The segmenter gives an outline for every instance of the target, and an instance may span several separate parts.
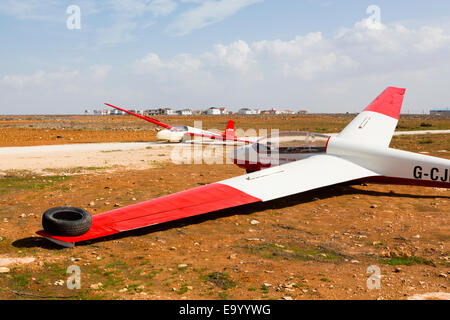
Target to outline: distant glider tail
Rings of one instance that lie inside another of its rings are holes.
[[[226,128],[224,136],[225,137],[232,139],[230,138],[235,138],[235,127],[234,122],[233,120],[229,120],[229,121]]]
[[[339,133],[338,137],[347,139],[360,141],[362,143],[388,147],[389,145],[397,125],[402,105],[404,96],[406,90],[401,88],[388,87],[346,127]]]
[[[159,126],[169,129],[173,128],[173,127],[167,124],[161,122],[157,120],[146,116],[140,115],[125,109],[106,103],[105,104],[105,105],[127,113],[152,123]]]

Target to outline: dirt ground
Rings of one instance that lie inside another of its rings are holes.
[[[178,165],[162,160],[153,162],[151,168],[142,169],[118,167],[90,168],[56,171],[41,175],[26,171],[6,171],[0,179],[0,299],[340,299],[407,299],[419,294],[440,292],[443,297],[450,292],[449,241],[450,190],[445,189],[384,185],[364,185],[328,187],[266,203],[245,206],[79,244],[73,249],[61,248],[33,234],[41,227],[41,215],[47,208],[66,205],[85,208],[94,214],[246,173],[234,165],[219,164]],[[118,130],[96,128],[100,122],[86,123],[83,117],[75,117],[61,127],[54,117],[21,119],[2,116],[0,146],[11,146],[65,143],[90,142],[148,141],[156,131],[138,129],[140,123],[123,116],[131,123],[114,122]],[[392,147],[428,154],[450,159],[450,134],[430,136],[394,136]],[[336,132],[352,118],[329,116],[311,119],[259,119],[262,128],[272,126],[272,120],[282,122],[285,129],[322,127],[323,132]],[[400,123],[409,130],[430,129],[428,123],[437,129],[450,129],[447,120],[411,118]],[[81,289],[68,290],[65,282],[69,276],[66,271],[72,264],[81,268]],[[381,278],[379,289],[368,289],[369,266],[378,266]],[[13,258],[32,258],[27,260],[6,261]],[[237,119],[249,126],[251,120]]]
[[[0,116],[0,147],[15,146],[26,146],[83,143],[124,142],[146,142],[155,140],[158,127],[141,119],[130,116]],[[281,131],[307,131],[321,133],[339,132],[356,116],[351,114],[329,115],[312,115],[280,115],[246,116],[235,115],[225,116],[169,116],[157,117],[161,121],[173,125],[177,124],[194,126],[197,122],[203,129],[224,131],[229,119],[234,120],[238,136],[256,136],[264,136],[273,129]],[[450,129],[450,117],[432,116],[402,115],[397,127],[398,131],[435,130]]]

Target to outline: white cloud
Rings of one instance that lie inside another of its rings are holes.
[[[214,46],[214,51],[206,53],[203,57],[213,66],[214,65],[232,69],[244,73],[250,70],[256,63],[253,56],[253,52],[248,43],[244,41],[240,40],[228,45],[218,44]]]
[[[24,89],[32,87],[45,87],[56,86],[62,82],[69,82],[80,75],[78,70],[62,70],[55,72],[46,72],[42,70],[30,75],[4,75],[1,82],[5,85],[15,89]]]
[[[213,1],[209,0],[204,2],[196,1],[183,1],[186,2],[200,2],[200,5],[180,15],[172,24],[168,26],[167,31],[170,34],[176,36],[183,36],[197,29],[200,29],[219,22],[234,14],[243,8],[256,3],[264,1],[262,0],[223,0]]]

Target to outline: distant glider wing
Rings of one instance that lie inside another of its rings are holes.
[[[230,136],[217,134],[210,133],[212,134],[198,133],[188,132],[185,134],[194,137],[206,138],[209,139],[227,141],[231,141],[247,143],[254,143],[257,139],[258,138],[253,139],[249,138],[238,138],[234,136]]]
[[[105,104],[105,105],[127,113],[131,115],[135,116],[152,123],[159,126],[169,129],[172,129],[173,127],[167,124],[161,122],[155,119],[145,116],[137,114],[125,109],[106,103]]]
[[[77,242],[98,238],[122,232],[207,213],[229,208],[262,201],[267,201],[331,185],[372,176],[377,176],[378,174],[338,157],[327,155],[317,155],[309,158],[222,181],[169,195],[126,207],[93,216],[91,229],[85,234],[75,237],[62,237],[49,234],[42,230],[36,233],[62,245],[70,246]]]

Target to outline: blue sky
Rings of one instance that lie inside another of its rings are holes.
[[[448,106],[450,97],[446,84],[450,68],[450,1],[381,1],[343,0],[339,1],[283,0],[109,0],[102,1],[74,0],[69,1],[3,0],[0,4],[0,38],[2,42],[0,53],[0,114],[79,113],[89,106],[100,107],[104,101],[129,106],[161,106],[201,108],[216,105],[225,105],[234,110],[243,107],[278,107],[315,112],[357,112],[367,104],[387,86],[402,86],[408,88],[403,112],[427,112],[431,107]],[[81,29],[68,30],[66,8],[75,4],[81,9]],[[382,14],[377,22],[366,9],[375,4]]]

